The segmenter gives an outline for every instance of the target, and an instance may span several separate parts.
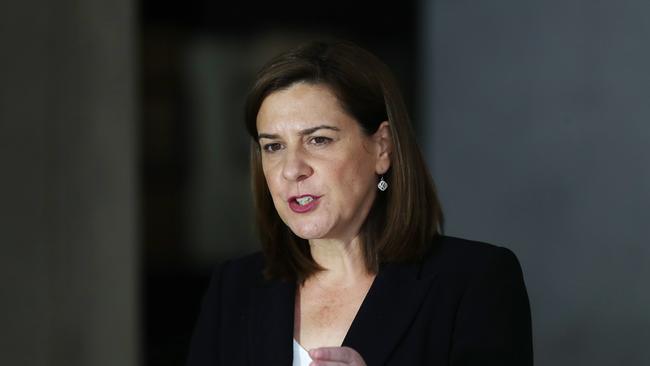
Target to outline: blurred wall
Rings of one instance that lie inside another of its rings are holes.
[[[514,249],[522,264],[532,306],[536,359],[537,365],[650,365],[650,314],[650,293],[647,282],[650,276],[650,242],[647,227],[650,200],[650,1],[535,1],[509,0],[505,1],[435,1],[426,3],[423,13],[423,69],[426,78],[421,116],[431,122],[427,137],[428,155],[447,218],[447,234],[491,242]]]
[[[136,210],[134,74],[133,33],[133,5],[129,0],[106,1],[60,2],[26,0],[0,3],[0,76],[0,239],[2,254],[0,258],[0,364],[32,366],[51,365],[81,366],[136,365],[138,357],[137,346]]]

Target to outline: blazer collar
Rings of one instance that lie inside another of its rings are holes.
[[[433,276],[419,278],[419,266],[414,264],[386,264],[381,266],[379,272],[350,327],[342,345],[353,348],[362,355],[367,365],[384,365],[391,354],[410,326],[418,311],[433,281]]]
[[[430,275],[420,279],[420,266],[413,264],[382,264],[380,269],[347,333],[342,345],[353,348],[360,353],[369,366],[384,364],[414,319],[435,276]],[[249,358],[251,365],[271,364],[276,365],[290,365],[293,357],[292,345],[294,317],[294,307],[296,287],[293,283],[272,281],[253,289],[250,301],[251,310],[248,324],[249,344]]]
[[[296,288],[295,284],[284,281],[270,281],[253,289],[250,294],[250,315],[248,319],[248,347],[249,365],[291,365],[293,354],[293,333],[295,294]]]

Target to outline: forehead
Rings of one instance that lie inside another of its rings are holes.
[[[301,82],[292,85],[288,88],[273,92],[265,98],[260,107],[257,117],[257,129],[259,133],[274,133],[286,130],[300,130],[324,124],[335,126],[343,129],[351,123],[356,124],[353,118],[344,111],[336,97],[329,87],[321,84],[310,84]]]

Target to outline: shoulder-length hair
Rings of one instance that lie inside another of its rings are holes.
[[[433,182],[416,141],[402,96],[391,72],[376,56],[349,42],[340,41],[332,42],[315,41],[297,47],[275,57],[260,70],[246,100],[245,111],[245,123],[251,138],[251,177],[258,229],[266,262],[265,274],[267,278],[303,281],[322,268],[312,258],[307,240],[298,237],[282,221],[275,208],[262,170],[261,153],[256,125],[258,112],[264,99],[273,92],[285,89],[298,82],[325,85],[334,93],[343,109],[357,121],[367,135],[372,135],[383,121],[388,121],[392,138],[391,165],[384,178],[389,184],[388,191],[379,192],[361,230],[362,251],[368,272],[377,273],[380,263],[391,262],[418,261],[433,244],[433,238],[441,232],[443,215]]]

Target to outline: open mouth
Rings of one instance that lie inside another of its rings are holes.
[[[304,195],[305,196],[293,197],[289,198],[289,205],[292,210],[297,213],[305,213],[315,209],[319,201],[320,196]]]
[[[304,206],[308,204],[314,200],[314,198],[310,196],[304,196],[306,197],[302,197],[296,198],[296,201],[299,205]]]

